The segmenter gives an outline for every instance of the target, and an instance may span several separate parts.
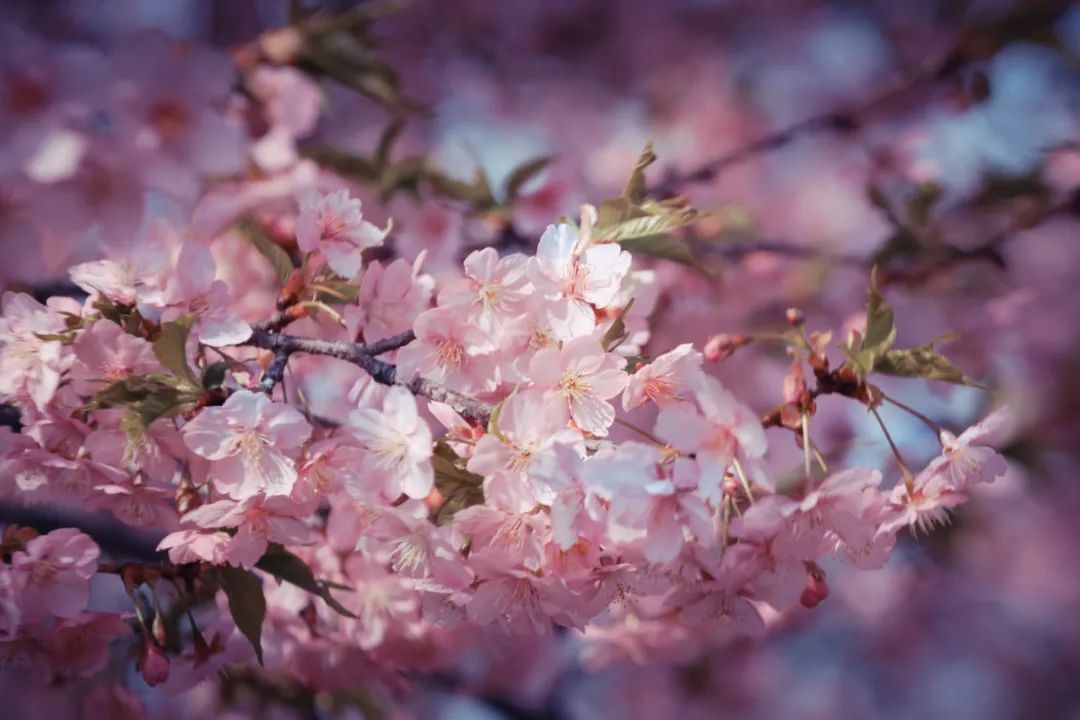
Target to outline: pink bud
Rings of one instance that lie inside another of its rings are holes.
[[[801,604],[807,608],[813,608],[828,597],[829,592],[824,573],[818,569],[814,569],[808,573],[806,585],[801,595],[800,600]]]
[[[156,645],[150,642],[144,642],[142,655],[139,670],[145,682],[152,687],[165,682],[169,677],[170,664],[168,659],[162,650]]]
[[[724,333],[710,337],[707,341],[704,348],[704,355],[707,360],[712,361],[716,361],[724,359],[731,356],[736,350],[748,344],[752,341],[751,337],[744,335],[731,335]]]

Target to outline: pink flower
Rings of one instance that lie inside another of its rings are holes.
[[[492,364],[489,357],[485,355],[491,348],[489,335],[459,310],[451,307],[440,307],[423,312],[416,318],[413,327],[417,339],[398,351],[399,372],[421,374],[431,379],[465,391],[472,389],[487,389],[492,382]]]
[[[78,336],[73,346],[76,362],[71,371],[71,379],[80,395],[91,395],[103,389],[110,383],[138,374],[143,374],[160,369],[151,344],[145,340],[128,334],[116,323],[106,320],[99,320]]]
[[[530,260],[528,274],[537,291],[552,302],[549,310],[556,325],[567,339],[591,333],[597,324],[593,307],[604,307],[610,304],[620,289],[621,284],[631,265],[631,256],[616,243],[585,246],[579,240],[578,232],[571,224],[549,225],[540,239],[535,257]]]
[[[588,464],[590,483],[600,488],[611,505],[611,520],[616,524],[645,533],[644,555],[653,564],[664,564],[673,561],[683,549],[687,528],[703,546],[711,544],[716,534],[710,510],[698,492],[698,470],[692,460],[681,458],[666,463],[659,449],[636,442],[625,442],[612,453],[598,457]]]
[[[894,542],[893,535],[878,533],[878,525],[886,501],[879,488],[882,478],[880,471],[852,468],[832,474],[817,488],[809,493],[798,506],[798,514],[793,519],[805,533],[811,537],[823,534],[829,550],[842,549],[849,560],[859,567],[875,568],[883,565]]]
[[[379,484],[385,497],[392,500],[402,493],[412,498],[422,499],[430,493],[433,486],[433,473],[430,461],[433,441],[430,428],[419,416],[415,399],[406,388],[393,387],[386,394],[381,410],[370,408],[353,411],[349,417],[349,425],[365,453],[366,467],[359,470],[357,481],[365,474],[371,473]],[[362,500],[367,490],[357,482],[346,482],[345,490]]]
[[[12,555],[12,569],[22,577],[21,602],[24,623],[38,621],[51,615],[59,617],[73,617],[84,610],[89,600],[89,580],[96,571],[100,550],[89,536],[75,529],[64,528],[30,540],[23,549]]]
[[[222,558],[230,564],[252,569],[265,552],[270,542],[286,545],[297,545],[306,544],[315,540],[312,531],[294,515],[296,508],[289,498],[269,497],[259,494],[247,498],[242,501],[222,500],[202,506],[185,514],[181,522],[206,529],[236,528],[236,532],[224,546]]]
[[[109,511],[124,523],[141,528],[156,528],[160,530],[170,529],[176,526],[176,510],[169,502],[174,493],[167,489],[129,480],[128,482],[103,484],[95,487],[94,492],[87,500],[87,507]]]
[[[997,441],[1009,422],[1009,409],[1002,407],[957,437],[946,431],[941,431],[942,454],[932,460],[914,479],[911,493],[903,484],[898,484],[891,492],[881,528],[882,533],[892,533],[905,525],[928,533],[935,525],[944,524],[948,521],[948,511],[966,500],[966,490],[975,483],[992,481],[1001,477],[1006,469],[1004,460],[988,443]]]
[[[561,349],[545,348],[536,353],[529,365],[529,375],[536,389],[551,390],[562,397],[568,406],[570,416],[581,429],[598,436],[606,436],[615,416],[615,409],[608,400],[617,395],[625,388],[629,378],[622,368],[625,361],[618,356],[605,353],[598,340],[591,336],[583,336],[565,343]]]
[[[489,503],[508,511],[521,512],[535,505],[538,499],[528,481],[529,472],[536,458],[557,442],[571,442],[576,439],[580,443],[580,434],[567,428],[566,405],[555,396],[535,391],[524,391],[507,398],[499,412],[496,431],[484,435],[477,443],[467,466],[470,471],[485,476],[485,497]]]
[[[232,296],[228,286],[224,281],[217,279],[214,259],[209,249],[201,244],[189,242],[182,246],[161,293],[150,299],[159,301],[165,307],[160,319],[170,320],[184,314],[192,313],[197,317],[191,333],[202,343],[216,347],[234,345],[245,341],[251,336],[251,329],[234,308]]]
[[[579,436],[571,440],[562,432],[562,437],[556,438],[547,449],[532,460],[530,471],[534,487],[533,492],[541,502],[549,507],[552,539],[561,551],[569,551],[576,545],[583,542],[591,546],[599,544],[605,538],[604,531],[606,511],[596,488],[587,484],[587,475],[584,444]]]
[[[67,272],[74,283],[88,293],[102,296],[118,304],[130,306],[135,305],[150,288],[162,268],[167,264],[168,254],[160,236],[155,234],[157,227],[153,227],[132,249],[126,251],[122,257],[92,261],[73,266]]]
[[[579,625],[581,620],[571,617],[575,608],[565,587],[550,575],[542,576],[513,564],[512,556],[489,550],[471,554],[470,561],[481,580],[469,601],[466,611],[469,620],[480,625],[494,624],[506,631],[517,634],[547,634],[552,631],[553,619],[565,625]]]
[[[302,251],[308,253],[320,251],[333,271],[344,278],[351,279],[359,272],[363,261],[362,253],[365,249],[382,245],[386,233],[362,218],[360,201],[350,198],[346,190],[340,190],[321,196],[310,194],[302,199],[296,225],[297,242]]]
[[[310,443],[305,449],[305,454],[299,469],[299,478],[291,497],[298,504],[311,505],[313,511],[323,496],[331,495],[341,489],[345,483],[357,480],[357,473],[363,461],[363,450],[350,442],[353,439],[344,432]]]
[[[60,333],[66,329],[63,317],[25,294],[5,292],[0,301],[3,316],[0,320],[0,395],[16,398],[22,395],[39,408],[44,408],[52,398],[60,384],[60,377],[70,363],[71,356],[59,341],[45,340],[39,336]]]
[[[932,492],[939,487],[961,492],[977,482],[990,482],[1004,475],[1006,468],[1004,459],[989,445],[997,441],[1006,428],[1010,418],[1009,407],[1003,406],[975,425],[967,429],[958,437],[942,429],[940,436],[943,452],[928,465],[920,475],[923,479],[917,484],[918,488]]]
[[[682,398],[700,384],[702,373],[702,355],[693,348],[692,344],[687,343],[679,346],[673,350],[660,356],[630,375],[628,384],[623,396],[623,410],[629,410],[639,406],[648,400],[658,405],[663,405]]]
[[[463,590],[472,583],[473,575],[460,551],[466,542],[458,529],[452,526],[437,527],[427,520],[425,507],[419,505],[420,514],[406,512],[404,505],[401,509],[387,508],[379,512],[370,530],[370,536],[386,543],[390,556],[391,567],[397,573],[413,579],[429,579],[443,588],[451,590]]]
[[[206,407],[183,428],[183,436],[188,448],[198,455],[211,461],[209,474],[218,489],[237,499],[243,499],[260,491],[270,495],[289,495],[297,479],[297,472],[294,460],[295,452],[310,436],[312,429],[304,417],[296,410],[286,405],[274,403],[264,394],[243,390],[232,394],[221,407]]]
[[[52,669],[60,675],[89,677],[101,671],[107,663],[110,643],[115,639],[130,635],[132,631],[127,622],[120,613],[101,612],[97,613],[84,613],[68,619],[58,621],[48,631],[44,639],[44,644]]]
[[[173,196],[191,198],[197,194],[204,178],[211,176],[229,176],[243,168],[245,141],[242,126],[221,112],[235,72],[226,56],[218,50],[168,39],[161,31],[148,31],[127,39],[113,54],[111,73],[114,82],[109,111],[117,126],[111,135],[125,142],[121,149],[127,163],[143,182]]]
[[[713,482],[718,482],[735,459],[745,462],[762,457],[766,449],[767,441],[759,419],[749,408],[741,403],[714,378],[702,375],[702,380],[694,395],[698,408],[690,403],[675,403],[662,406],[655,427],[656,436],[686,453],[694,453],[703,473]]]
[[[168,550],[170,562],[181,564],[204,561],[213,564],[223,564],[227,561],[226,553],[233,537],[224,532],[207,532],[201,529],[180,529],[169,534],[158,543],[157,550]]]
[[[467,311],[468,318],[488,332],[499,329],[504,322],[517,316],[523,311],[525,300],[532,288],[526,276],[527,257],[520,254],[509,255],[500,259],[496,250],[489,247],[471,253],[464,261],[465,278],[451,284],[439,294],[439,305],[460,307]]]
[[[266,121],[270,124],[270,129],[253,145],[252,156],[265,171],[274,172],[288,167],[297,161],[296,140],[310,135],[318,121],[323,99],[320,89],[307,75],[292,67],[259,66],[250,76],[249,85],[252,94],[262,105]]]
[[[345,562],[346,581],[355,590],[335,592],[337,599],[359,617],[355,620],[343,619],[344,632],[364,650],[370,650],[383,644],[389,636],[403,634],[406,630],[406,624],[418,620],[419,598],[402,577],[390,573],[379,563],[359,554],[353,554]]]
[[[403,259],[398,259],[385,266],[380,261],[373,261],[366,266],[361,277],[357,304],[345,306],[344,315],[349,336],[355,339],[362,331],[365,342],[371,342],[403,333],[411,328],[415,317],[427,307],[430,297],[430,278],[419,275],[419,263],[410,264]]]

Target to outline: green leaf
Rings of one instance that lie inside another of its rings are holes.
[[[358,617],[338,602],[329,591],[331,586],[341,589],[350,589],[344,586],[318,581],[309,567],[304,561],[277,543],[270,545],[269,549],[257,563],[256,567],[274,576],[280,581],[288,582],[321,598],[333,609],[340,614],[353,618]]]
[[[393,145],[404,129],[405,125],[405,121],[401,118],[395,118],[387,127],[382,134],[372,159],[373,166],[380,171],[386,168],[389,162],[389,156]]]
[[[523,186],[545,169],[554,158],[549,155],[534,158],[523,163],[510,173],[504,184],[505,196],[511,202],[517,198]]]
[[[252,221],[247,221],[241,224],[243,231],[261,255],[269,261],[274,270],[279,284],[284,284],[294,269],[294,264],[288,253],[279,245],[271,239]]]
[[[379,178],[381,168],[376,167],[371,159],[325,146],[313,146],[302,149],[302,154],[319,164],[327,167],[343,176],[370,182]]]
[[[253,646],[260,665],[263,663],[261,640],[261,632],[266,613],[266,603],[261,584],[257,576],[250,571],[230,566],[221,566],[218,570],[222,588],[226,594],[230,612],[237,627]]]
[[[123,326],[125,314],[130,313],[130,308],[126,308],[115,303],[111,300],[103,295],[101,295],[93,302],[92,307],[104,318]]]
[[[445,499],[435,519],[437,524],[441,525],[449,522],[457,511],[484,502],[483,489],[483,477],[468,471],[459,465],[463,462],[445,442],[439,442],[432,457],[432,464],[435,475],[435,484]]]
[[[872,271],[868,295],[866,327],[863,336],[862,349],[883,352],[890,348],[895,339],[896,333],[893,311],[879,291],[876,281],[876,272]]]
[[[177,413],[183,406],[195,402],[202,392],[199,388],[188,385],[186,381],[175,376],[160,374],[149,374],[132,376],[110,384],[94,395],[84,406],[87,410],[116,407],[127,407],[128,411],[121,420],[121,427],[131,443],[138,441],[153,421],[161,417]]]
[[[670,260],[692,267],[700,267],[689,246],[684,240],[673,235],[654,236],[628,239],[620,242],[622,248],[634,254],[643,255]]]
[[[614,225],[633,218],[646,216],[647,213],[627,199],[621,197],[606,200],[602,202],[597,211],[597,217],[595,233],[596,229]]]
[[[121,420],[120,427],[131,443],[137,442],[145,433],[153,422],[161,417],[169,415],[179,410],[181,405],[194,399],[186,400],[170,395],[151,395],[144,399],[130,404],[128,410]]]
[[[227,370],[231,363],[227,361],[217,361],[208,366],[202,374],[201,382],[201,386],[206,389],[212,389],[221,386],[224,381]]]
[[[932,342],[914,347],[903,349],[890,349],[877,359],[874,365],[874,371],[890,375],[906,377],[915,377],[961,384],[986,389],[984,385],[979,384],[965,375],[946,357],[934,349]]]
[[[622,309],[610,327],[606,331],[601,340],[602,346],[606,352],[611,352],[621,344],[629,335],[624,322],[626,316],[633,304],[634,300],[632,298]]]
[[[907,216],[908,224],[915,228],[924,228],[928,225],[931,211],[943,194],[941,186],[931,180],[920,184],[914,194],[907,202]]]
[[[653,150],[651,140],[645,146],[638,158],[622,193],[622,197],[637,205],[645,198],[646,184],[644,172],[657,158]]]
[[[161,327],[160,337],[154,342],[153,349],[156,356],[160,363],[181,378],[187,380],[191,386],[199,387],[198,380],[188,365],[186,358],[186,345],[193,319],[190,315],[184,317],[178,321],[164,323]]]
[[[659,214],[635,217],[608,225],[598,225],[593,231],[593,237],[598,240],[605,241],[621,241],[647,238],[666,234],[673,230],[688,226],[697,222],[705,215],[692,208],[684,208]]]

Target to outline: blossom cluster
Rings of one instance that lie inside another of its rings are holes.
[[[359,202],[338,191],[299,196],[294,231],[303,256],[284,282],[275,316],[250,325],[242,317],[237,288],[220,279],[208,247],[160,226],[134,252],[73,266],[70,273],[86,300],[5,294],[0,325],[0,393],[22,412],[23,431],[0,434],[0,495],[12,503],[99,509],[134,527],[167,532],[168,569],[141,576],[121,571],[129,592],[146,582],[172,603],[193,603],[198,592],[160,583],[161,572],[223,588],[188,634],[161,638],[140,615],[143,677],[178,692],[231,664],[258,658],[317,688],[345,687],[356,679],[357,663],[383,674],[435,667],[462,653],[473,630],[542,635],[562,626],[580,634],[588,667],[628,658],[683,657],[736,636],[760,634],[768,622],[798,605],[814,607],[830,593],[821,562],[834,556],[860,569],[882,567],[902,527],[929,528],[964,499],[971,485],[1000,476],[1004,465],[992,445],[1007,419],[1003,409],[958,436],[941,430],[942,453],[916,475],[901,464],[903,480],[887,484],[879,468],[828,468],[806,433],[814,408],[797,360],[784,389],[781,427],[803,428],[804,472],[778,472],[761,416],[705,370],[705,357],[690,344],[647,356],[650,270],[636,270],[630,253],[595,233],[596,212],[586,205],[580,225],[549,225],[532,255],[481,249],[467,255],[460,279],[438,284],[416,262],[365,260],[387,235],[363,218]],[[97,568],[98,547],[77,530],[60,530],[13,545],[1,573],[3,658],[44,658],[54,674],[88,674],[100,668],[108,642],[128,630],[120,615],[86,613],[88,580]],[[339,419],[322,417],[287,387],[287,371],[303,360],[361,368]],[[825,338],[802,344],[814,371],[830,378]],[[253,587],[236,578],[251,578],[265,605],[261,613],[240,601]],[[870,408],[878,402],[866,380],[845,376]],[[54,649],[79,632],[77,660]],[[862,334],[864,351],[879,319],[872,307]],[[650,408],[656,419],[641,428],[626,417]]]

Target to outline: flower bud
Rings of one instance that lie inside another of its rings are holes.
[[[786,309],[786,319],[789,325],[793,327],[799,327],[805,323],[805,315],[800,309],[793,307]]]
[[[829,592],[824,572],[815,566],[812,566],[808,572],[806,585],[800,597],[800,601],[803,606],[807,608],[813,608],[828,597]]]
[[[145,682],[152,687],[165,682],[169,677],[170,663],[163,650],[153,643],[148,641],[144,641],[140,661],[139,670]]]
[[[706,359],[713,362],[725,359],[729,357],[739,348],[747,344],[752,340],[748,337],[743,335],[730,335],[725,333],[721,333],[713,336],[708,339],[705,345],[703,353]]]

